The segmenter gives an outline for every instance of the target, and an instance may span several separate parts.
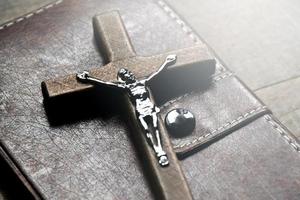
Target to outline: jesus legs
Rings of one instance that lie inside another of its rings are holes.
[[[144,129],[146,133],[146,136],[148,140],[151,144],[155,152],[159,162],[162,166],[167,166],[169,162],[166,154],[162,147],[161,139],[159,130],[157,125],[158,123],[157,113],[152,113],[152,115],[150,116],[139,116],[139,118],[140,122]],[[149,129],[149,123],[151,123],[153,130],[154,133],[151,133]]]

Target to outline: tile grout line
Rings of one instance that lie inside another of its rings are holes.
[[[182,29],[187,35],[191,37],[196,44],[200,42],[201,40],[186,23],[182,20],[180,18],[166,3],[161,0],[156,1],[160,7],[161,6],[164,11],[178,24],[179,24]],[[265,119],[271,124],[273,128],[277,130],[290,145],[291,146],[298,152],[300,152],[300,144],[298,144],[295,140],[293,141],[292,137],[287,134],[283,133],[285,132],[279,128],[280,126],[275,124],[275,122],[273,122],[269,119]],[[291,80],[299,78],[300,76],[295,76],[297,77],[291,77],[290,79],[281,81],[255,90],[253,91],[256,92],[262,89],[266,88]],[[170,101],[163,105],[162,108],[164,108],[183,98],[188,96],[192,94],[193,93],[188,93],[176,99]],[[211,133],[204,135],[199,138],[204,137],[202,138],[209,136]],[[178,146],[174,146],[174,148],[178,148]],[[223,67],[221,69],[225,70],[223,68]],[[262,108],[264,107],[260,107],[258,108]],[[219,80],[214,80],[217,81]]]
[[[270,123],[273,128],[280,134],[281,138],[285,140],[296,152],[300,152],[300,144],[291,136],[277,123],[269,116],[265,116],[265,120],[269,123]]]
[[[297,76],[293,76],[287,79],[278,81],[270,84],[268,85],[263,86],[253,90],[254,92],[258,92],[265,89],[271,88],[271,87],[286,83],[286,82],[295,80],[296,79],[300,78],[300,75],[295,75]]]

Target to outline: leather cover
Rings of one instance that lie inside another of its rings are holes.
[[[152,199],[153,195],[150,190],[126,125],[119,116],[107,111],[105,115],[92,115],[87,118],[74,120],[57,126],[50,126],[44,109],[40,83],[45,80],[102,65],[104,60],[93,41],[92,17],[97,14],[113,10],[119,10],[127,30],[137,54],[147,56],[187,47],[202,43],[187,25],[162,1],[137,0],[131,1],[99,1],[95,0],[85,1],[65,0],[57,6],[0,31],[0,98],[0,107],[1,111],[0,126],[1,153],[14,169],[36,198],[57,199]],[[182,107],[191,110],[196,116],[196,129],[190,136],[183,138],[171,138],[173,146],[181,160],[183,170],[195,199],[300,199],[300,160],[299,156],[300,146],[298,142],[272,115],[265,105],[257,99],[237,77],[218,62],[217,71],[209,88],[197,90],[167,102],[161,106],[162,118],[171,108]]]

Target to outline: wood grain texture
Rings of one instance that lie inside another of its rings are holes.
[[[159,117],[158,122],[158,127],[160,131],[160,136],[163,146],[164,150],[167,154],[168,158],[170,162],[167,167],[160,167],[157,161],[157,157],[153,154],[153,150],[150,146],[146,138],[142,135],[143,131],[140,125],[136,119],[136,113],[135,109],[132,105],[131,101],[128,96],[124,96],[124,100],[126,103],[125,113],[127,113],[127,122],[131,127],[131,135],[134,140],[141,158],[145,170],[150,179],[151,185],[155,192],[154,194],[156,199],[169,200],[180,200],[184,199],[188,200],[192,200],[193,198],[190,190],[181,167],[181,163],[178,159],[175,152],[174,152],[172,144],[166,128],[164,127],[164,123],[161,117]],[[153,101],[155,100],[151,97]]]
[[[33,182],[35,187],[48,198],[67,199],[81,198],[100,199],[124,198],[133,199],[153,199],[144,178],[142,171],[124,123],[117,117],[100,117],[62,125],[58,127],[50,126],[43,108],[40,81],[103,64],[98,52],[92,42],[92,34],[91,19],[94,14],[108,10],[120,8],[125,21],[125,25],[136,49],[142,55],[152,55],[162,52],[186,47],[195,44],[192,37],[163,10],[151,1],[133,1],[129,4],[123,1],[89,1],[90,4],[68,0],[55,9],[50,9],[43,15],[31,18],[29,22],[20,23],[0,32],[0,51],[1,55],[0,70],[3,76],[0,80],[1,88],[1,119],[0,139]],[[285,195],[299,199],[298,185],[291,187],[295,182],[299,182],[299,176],[294,173],[299,167],[299,156],[271,125],[262,119],[253,122],[244,129],[243,133],[232,134],[224,141],[217,142],[206,149],[206,153],[198,152],[185,160],[185,173],[193,188],[194,196],[200,199],[210,195],[211,199],[234,196],[241,200],[246,194],[249,200],[255,194],[258,200],[264,197],[268,199]],[[207,97],[202,103],[208,105],[198,113],[203,125],[218,128],[219,116],[230,118],[232,115],[241,116],[239,108],[226,109],[227,105],[221,97],[212,102],[211,95],[227,95],[234,96],[230,86],[228,89],[214,94],[211,89],[204,91]],[[224,106],[224,110],[217,112],[211,112],[213,106]],[[261,184],[260,174],[266,180]],[[197,95],[204,96],[200,91]],[[280,180],[275,179],[280,175]]]
[[[135,53],[119,13],[115,11],[101,14],[93,18],[93,23],[95,38],[97,45],[101,47],[101,52],[103,52],[105,60],[110,63],[100,68],[96,68],[90,71],[93,76],[105,81],[116,81],[116,75],[121,67],[125,67],[134,73],[137,78],[146,77],[151,73],[155,72],[159,66],[163,63],[167,56],[165,55],[154,55],[148,58],[137,57]],[[190,191],[180,165],[162,121],[159,117],[158,125],[163,148],[167,154],[170,164],[165,167],[160,166],[151,146],[147,140],[146,134],[139,123],[138,117],[132,101],[129,96],[125,95],[124,102],[120,99],[120,104],[125,104],[129,108],[122,113],[129,113],[125,118],[129,118],[129,124],[134,124],[131,135],[137,139],[135,145],[140,146],[139,151],[142,159],[146,161],[148,176],[155,187],[153,193],[160,199],[171,200],[192,199]],[[192,73],[205,74],[201,77],[209,82],[210,78],[215,73],[215,59],[209,53],[207,47],[203,45],[185,50],[178,50],[171,54],[176,55],[180,63],[165,70],[166,76],[172,76],[172,73],[177,67],[186,81],[186,76],[192,77],[188,73],[191,69]],[[84,93],[88,90],[92,92],[88,84],[82,84],[71,75],[64,78],[43,82],[43,91],[46,102],[53,98],[57,98],[58,95],[63,96],[72,93]],[[195,85],[201,79],[198,75],[191,85]],[[112,92],[118,94],[118,92],[111,88]],[[151,95],[150,101],[155,102]],[[191,68],[192,64],[196,71]],[[206,64],[211,62],[211,66]],[[58,107],[54,103],[53,107]],[[175,89],[178,89],[174,83]],[[74,102],[79,99],[73,99]],[[182,71],[186,72],[184,75]]]
[[[90,1],[86,3],[81,1],[69,0],[52,9],[48,9],[44,14],[34,16],[28,21],[24,21],[1,31],[0,35],[1,73],[1,111],[0,120],[2,124],[0,134],[1,143],[6,140],[5,145],[32,181],[34,185],[46,198],[67,199],[83,198],[88,199],[124,199],[149,199],[153,198],[136,154],[125,124],[121,121],[120,116],[102,115],[91,121],[91,118],[59,126],[50,126],[42,104],[43,99],[39,84],[44,80],[103,65],[103,60],[93,40],[92,17],[97,14],[112,10],[120,9],[121,16],[125,20],[125,25],[136,51],[141,55],[153,55],[194,45],[193,40],[187,36],[175,22],[170,23],[170,17],[152,1],[133,1],[129,4],[122,1]],[[154,14],[149,16],[144,14],[150,12]],[[157,19],[165,20],[157,24]],[[169,34],[165,35],[167,30],[172,30]],[[15,140],[11,144],[8,140]],[[111,107],[106,109],[111,112]],[[15,130],[9,131],[10,127]]]

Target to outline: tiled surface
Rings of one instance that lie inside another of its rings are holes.
[[[300,87],[300,83],[299,79],[300,73],[300,26],[296,19],[300,19],[300,12],[298,12],[300,6],[300,2],[296,0],[278,0],[274,1],[268,0],[256,0],[252,1],[246,0],[228,0],[224,1],[210,0],[187,0],[183,2],[179,0],[167,0],[171,7],[175,9],[212,48],[225,62],[229,68],[233,71],[272,109],[274,113],[295,135],[300,136],[299,114],[300,104],[300,96],[297,91]],[[55,0],[0,0],[0,25],[4,23],[54,1]]]
[[[300,137],[300,125],[299,121],[300,97],[299,91],[300,85],[300,25],[299,21],[300,17],[300,2],[296,0],[228,0],[224,1],[212,0],[167,0],[170,6],[174,8],[212,48],[227,65],[233,71],[268,105],[274,113],[296,136]]]
[[[300,20],[300,2],[296,0],[255,0],[251,1],[247,0],[228,0],[224,1],[210,0],[188,0],[184,1],[178,0],[167,0],[171,7],[173,7],[214,50],[225,62],[231,70],[235,72],[271,109],[277,116],[295,135],[300,136],[300,95],[299,91],[300,85],[300,26],[297,20]],[[55,0],[0,0],[0,24],[2,24],[27,13]],[[4,185],[8,185],[0,182],[0,199],[13,199],[14,195],[2,192]],[[18,192],[17,187],[14,191]]]

